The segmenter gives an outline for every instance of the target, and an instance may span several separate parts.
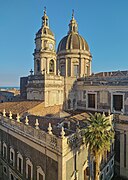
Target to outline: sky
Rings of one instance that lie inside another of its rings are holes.
[[[55,35],[56,41],[56,48],[57,48],[59,41],[67,34],[68,30],[68,25],[71,19],[72,9],[74,9],[75,13],[75,19],[77,20],[79,33],[81,35],[85,38],[88,43],[93,58],[92,61],[92,72],[110,71],[117,70],[128,70],[128,4],[128,0],[62,0],[64,1],[56,0],[0,0],[0,86],[20,86],[20,77],[28,76],[31,68],[33,69],[34,62],[32,53],[33,54],[35,46],[34,41],[35,35],[41,26],[42,22],[43,10],[46,5],[47,10],[47,14],[49,18],[50,24],[50,28]]]

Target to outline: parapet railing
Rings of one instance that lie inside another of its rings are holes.
[[[37,143],[46,147],[52,148],[52,150],[56,150],[58,153],[62,151],[62,140],[65,139],[65,135],[64,128],[62,127],[60,135],[60,137],[55,136],[52,132],[52,127],[51,123],[49,123],[48,130],[48,132],[42,131],[44,130],[39,129],[39,126],[38,119],[36,119],[35,128],[29,125],[28,121],[29,121],[27,116],[26,115],[25,125],[22,121],[21,123],[20,120],[19,115],[17,115],[17,120],[12,119],[12,116],[10,112],[9,118],[4,115],[0,115],[0,125],[1,125],[6,128],[12,130],[12,131],[17,133]]]

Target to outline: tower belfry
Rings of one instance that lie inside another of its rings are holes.
[[[38,32],[36,34],[35,43],[36,47],[33,56],[34,54],[34,73],[35,75],[44,74],[49,74],[51,73],[55,75],[56,73],[56,60],[55,43],[55,38],[53,32],[50,30],[49,25],[49,19],[46,12],[46,6],[44,9],[44,13],[42,19],[42,25]]]
[[[32,100],[43,100],[46,107],[56,105],[61,105],[62,107],[63,101],[63,94],[64,88],[63,77],[56,75],[57,71],[56,66],[56,58],[55,43],[55,39],[54,35],[49,26],[49,19],[46,12],[46,8],[44,8],[44,13],[42,19],[42,23],[41,27],[37,33],[36,32],[35,45],[35,49],[33,54],[34,56],[34,75],[31,70],[30,74],[31,73],[28,77],[28,81],[26,86],[27,88],[27,99]]]

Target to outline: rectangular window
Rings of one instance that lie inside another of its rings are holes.
[[[78,65],[74,65],[74,76],[78,76],[79,74],[79,66]]]
[[[95,94],[88,94],[88,108],[95,108]]]
[[[115,111],[121,111],[123,108],[123,95],[113,95],[113,107]]]
[[[14,177],[12,173],[11,176],[11,180],[14,180]]]
[[[39,180],[43,180],[43,175],[39,173]]]
[[[5,166],[4,165],[3,170],[4,174],[7,174],[7,167]]]
[[[28,165],[28,179],[31,179],[31,167],[32,166]]]
[[[19,172],[22,173],[22,160],[23,159],[19,158]]]
[[[3,156],[5,160],[7,157],[7,149],[4,145],[3,152]]]
[[[14,166],[14,152],[11,151],[10,154],[10,164]]]
[[[11,153],[11,158],[12,162],[14,158],[14,155],[12,151]]]

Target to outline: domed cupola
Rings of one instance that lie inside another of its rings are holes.
[[[79,35],[78,30],[78,25],[74,17],[74,12],[73,10],[72,17],[72,18],[69,24],[69,28],[68,35],[63,38],[62,39],[59,44],[58,47],[57,52],[58,66],[60,70],[61,75],[66,76],[76,77],[89,76],[91,73],[91,54],[89,48],[89,47],[86,41],[83,37]]]
[[[54,36],[53,32],[49,29],[49,19],[47,15],[46,14],[46,7],[44,10],[44,16],[42,18],[42,26],[37,33],[36,36],[41,35],[50,35],[54,37]]]
[[[87,43],[83,37],[78,34],[78,25],[74,17],[74,12],[72,15],[72,18],[69,25],[69,30],[68,35],[63,38],[60,42],[58,46],[58,48],[57,52],[59,53],[60,51],[67,50],[76,49],[80,50],[84,50],[89,51],[89,48]]]
[[[50,73],[56,74],[56,59],[55,42],[55,38],[53,32],[50,30],[49,25],[49,19],[46,13],[46,7],[44,10],[44,14],[42,18],[42,25],[38,32],[36,33],[35,44],[36,46],[34,52],[34,74],[39,75],[39,74],[43,74],[44,72],[49,74]]]

